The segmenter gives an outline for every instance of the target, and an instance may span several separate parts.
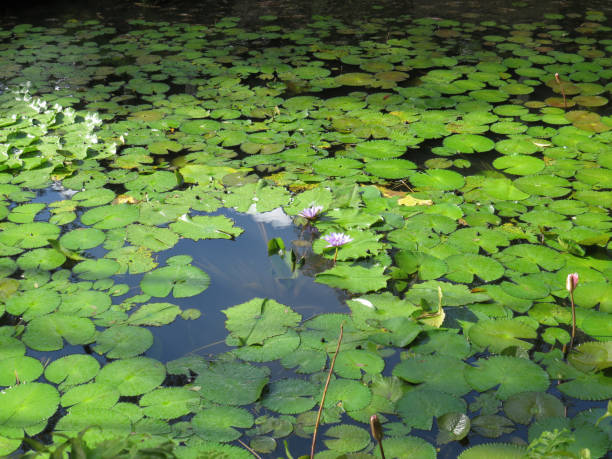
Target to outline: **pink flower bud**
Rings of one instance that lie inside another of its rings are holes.
[[[574,291],[579,281],[579,277],[578,273],[571,273],[567,275],[566,288],[570,293]]]

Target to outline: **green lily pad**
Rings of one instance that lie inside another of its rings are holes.
[[[317,402],[314,397],[318,392],[318,387],[311,382],[297,379],[283,379],[270,385],[269,391],[262,400],[262,405],[267,408],[274,411],[285,414],[295,414],[302,413],[311,409]]]
[[[89,355],[85,354],[74,354],[62,357],[50,363],[45,369],[45,378],[51,382],[59,385],[60,390],[64,391],[70,387],[85,383],[93,379],[99,371],[100,365],[96,359]]]
[[[117,325],[108,328],[99,334],[96,340],[97,344],[93,349],[100,354],[106,354],[106,357],[113,359],[134,357],[145,352],[149,348],[153,345],[153,334],[147,329],[138,326],[122,325]]]
[[[404,178],[410,175],[417,166],[413,162],[402,159],[388,159],[384,160],[380,160],[370,161],[366,164],[364,169],[369,173],[378,177],[388,179],[397,179]]]
[[[143,292],[156,297],[166,297],[172,292],[173,296],[177,298],[183,298],[196,295],[208,288],[210,281],[209,276],[199,268],[191,265],[169,265],[146,273],[143,278],[140,284]]]
[[[368,268],[357,266],[338,265],[330,269],[316,275],[316,281],[322,283],[338,288],[346,289],[355,293],[362,293],[379,290],[386,287],[388,276],[383,274],[385,266],[375,266]]]
[[[537,332],[531,327],[521,322],[511,319],[500,319],[494,320],[481,321],[470,327],[469,334],[470,339],[476,344],[482,347],[488,348],[491,352],[498,353],[509,347],[516,346],[525,349],[529,349],[534,345],[519,338],[533,339],[537,338]]]
[[[234,362],[224,362],[220,362],[212,363],[209,367],[199,372],[199,376],[194,383],[202,387],[202,396],[206,399],[216,403],[235,405],[244,405],[252,403],[259,398],[264,387],[268,382],[269,369],[266,367],[256,367],[246,363]]]
[[[476,366],[467,367],[464,374],[467,382],[476,390],[482,392],[499,385],[495,396],[504,401],[513,395],[526,391],[542,392],[547,390],[550,384],[546,372],[536,364],[529,360],[516,357],[497,356],[487,359],[480,359],[476,362]]]
[[[256,344],[261,344],[268,338],[284,334],[289,328],[297,325],[301,321],[301,316],[293,311],[290,308],[270,299],[264,299],[256,298],[243,304],[237,305],[223,311],[227,318],[226,326],[232,335],[237,338],[243,343],[247,345]]]
[[[195,392],[183,387],[165,387],[154,390],[143,395],[140,399],[139,404],[143,409],[143,413],[150,418],[167,420],[181,417],[193,411],[198,407],[200,400],[199,395]]]
[[[191,421],[191,425],[196,435],[201,438],[218,442],[227,442],[232,441],[240,437],[241,433],[234,427],[247,428],[252,426],[254,421],[252,415],[244,409],[235,407],[224,407],[217,407],[207,408],[197,413]]]
[[[218,216],[200,216],[190,217],[187,215],[183,215],[175,222],[170,224],[170,228],[179,235],[185,237],[195,240],[206,239],[233,239],[242,233],[244,229],[234,226],[234,221],[222,215]]]
[[[135,206],[127,204],[120,204],[116,205],[107,205],[94,208],[87,211],[81,216],[81,222],[86,225],[90,225],[99,229],[110,229],[123,227],[137,220],[139,215],[138,208]]]
[[[101,369],[96,378],[96,382],[114,387],[124,396],[134,396],[144,394],[151,391],[162,383],[166,375],[165,367],[159,362],[153,359],[142,357],[136,357],[132,358],[124,359],[114,361],[106,365]]]
[[[503,170],[507,173],[515,175],[528,175],[535,174],[544,169],[545,165],[544,161],[534,157],[523,155],[513,155],[511,156],[503,156],[493,161],[493,165],[495,168]]]
[[[494,148],[495,144],[493,141],[484,136],[473,134],[456,134],[445,138],[443,142],[444,147],[459,153],[473,153],[480,152],[478,153],[489,151]]]
[[[448,191],[461,188],[465,183],[463,176],[457,172],[443,169],[432,169],[422,173],[418,173],[414,174],[409,177],[410,182],[416,187],[427,190],[427,189],[442,190]]]

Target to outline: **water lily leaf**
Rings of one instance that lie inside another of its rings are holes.
[[[406,392],[397,403],[397,411],[404,423],[412,427],[420,429],[428,430],[432,428],[433,418],[447,413],[458,412],[465,412],[467,407],[465,401],[450,394],[433,390],[425,389],[416,389]]]
[[[405,147],[402,147],[395,143],[387,140],[372,140],[357,144],[354,149],[355,153],[364,157],[374,159],[385,159],[394,158],[402,155],[405,151]]]
[[[16,429],[18,430],[46,422],[56,411],[59,404],[59,393],[52,385],[35,382],[25,384],[20,384],[4,389],[0,394],[0,426],[4,429]]]
[[[571,353],[568,356],[568,362],[576,368],[584,372],[600,371],[612,366],[612,342],[608,341],[609,342],[585,342],[573,349]]]
[[[107,205],[94,208],[87,211],[81,216],[81,222],[86,225],[92,226],[99,229],[110,229],[123,227],[137,220],[139,215],[138,209],[136,206],[128,204],[120,204],[116,205]]]
[[[52,270],[62,265],[66,260],[66,256],[58,250],[46,248],[39,248],[27,252],[21,255],[17,260],[17,264],[19,268],[25,271],[30,270],[40,270],[45,271]]]
[[[511,444],[497,443],[493,444],[482,444],[474,446],[462,452],[458,457],[458,459],[484,459],[492,457],[499,459],[519,459],[524,457],[526,451],[525,447]]]
[[[470,291],[467,286],[438,281],[426,281],[426,282],[414,284],[405,294],[405,299],[415,304],[419,304],[423,301],[431,305],[437,305],[439,300],[439,287],[442,291],[442,306],[458,306],[485,301],[489,299],[488,295],[482,293]]]
[[[384,365],[384,361],[380,356],[365,350],[354,349],[342,351],[338,354],[334,368],[334,372],[340,377],[356,379],[360,379],[363,373],[376,374],[382,372]]]
[[[406,459],[435,459],[437,456],[434,446],[419,437],[413,436],[403,436],[401,437],[395,437],[385,438],[384,445],[385,454],[390,457],[402,457]],[[376,453],[376,457],[380,457],[380,453],[377,449]]]
[[[36,317],[47,314],[55,310],[59,305],[61,301],[60,295],[51,289],[41,288],[40,289],[25,291],[13,296],[6,301],[6,311],[16,316],[21,316],[24,320],[28,321]]]
[[[370,441],[370,435],[368,431],[360,427],[351,425],[338,425],[329,428],[325,433],[326,437],[331,437],[331,439],[324,439],[325,445],[331,450],[345,453],[359,451],[366,447]]]
[[[354,72],[352,73],[346,73],[339,75],[334,78],[338,84],[342,85],[351,86],[371,86],[375,84],[376,80],[373,75],[368,73]]]
[[[50,363],[45,369],[45,378],[51,382],[59,385],[58,388],[63,391],[70,387],[85,383],[89,381],[95,377],[100,369],[100,365],[96,359],[89,355],[85,354],[74,354],[62,357]]]
[[[146,273],[140,283],[141,288],[143,292],[149,295],[157,297],[165,297],[172,293],[175,298],[183,298],[197,295],[209,287],[210,280],[209,276],[199,268],[191,265],[170,265]]]
[[[39,360],[26,356],[16,356],[0,360],[0,385],[5,386],[12,386],[18,383],[27,383],[36,380],[43,373],[43,367]]]
[[[481,189],[484,195],[497,200],[518,201],[526,199],[530,196],[528,193],[522,191],[513,185],[513,182],[508,179],[502,178],[486,178],[484,182],[481,186]]]
[[[493,141],[484,136],[473,134],[455,134],[445,138],[443,142],[443,146],[458,153],[472,153],[479,152],[479,153],[488,151],[494,148],[495,144]]]
[[[541,279],[535,275],[527,275],[513,279],[515,282],[504,281],[500,284],[502,289],[509,295],[519,298],[530,300],[537,300],[546,297],[550,291],[547,285],[543,284]]]
[[[514,424],[508,418],[497,415],[481,415],[471,419],[471,427],[473,432],[488,438],[496,438],[508,433],[510,433],[515,430]]]
[[[72,201],[75,201],[79,206],[86,207],[93,207],[102,205],[106,204],[110,202],[115,198],[115,194],[113,191],[106,188],[96,188],[94,189],[88,189],[84,191],[81,191],[72,196]]]
[[[17,206],[12,209],[8,215],[8,220],[15,223],[30,223],[34,221],[36,214],[43,210],[46,206],[46,204],[38,203],[30,203]]]
[[[522,392],[509,397],[503,404],[505,413],[512,421],[526,425],[530,423],[532,419],[538,420],[549,417],[563,417],[565,414],[565,408],[562,402],[556,397],[550,394],[539,392]]]
[[[372,396],[371,390],[359,381],[342,379],[337,379],[330,382],[324,405],[328,409],[335,406],[341,406],[344,410],[351,411],[363,409],[370,403]],[[320,395],[315,398],[320,401]],[[323,388],[319,388],[319,391],[322,392]]]
[[[173,322],[177,316],[181,311],[180,307],[170,303],[149,303],[142,306],[129,316],[127,323],[133,325],[138,325],[159,326],[168,324]]]
[[[139,174],[138,177],[133,180],[129,181],[124,184],[127,190],[138,191],[149,193],[157,193],[170,190],[177,186],[177,176],[174,172],[166,171],[156,171],[151,174]]]
[[[327,360],[327,354],[323,351],[319,349],[313,349],[300,346],[295,350],[282,358],[281,363],[285,368],[293,368],[296,373],[301,374],[309,374],[314,373],[323,369]]]
[[[234,355],[241,359],[246,361],[265,362],[279,359],[287,355],[297,349],[300,343],[300,338],[295,330],[289,329],[286,333],[269,338],[264,341],[263,345],[253,345],[240,347],[232,351]]]
[[[262,400],[262,405],[271,410],[284,414],[295,414],[302,413],[311,409],[317,402],[314,397],[319,392],[319,388],[311,382],[298,379],[282,379],[271,384],[268,391]]]
[[[96,382],[109,385],[117,389],[122,396],[132,396],[144,394],[149,392],[162,383],[166,375],[165,367],[159,362],[153,359],[142,357],[135,357],[127,359],[117,360],[106,365],[101,369],[96,378]]]
[[[382,274],[385,270],[385,266],[373,266],[369,268],[361,266],[349,266],[339,264],[332,268],[316,275],[316,281],[322,283],[338,288],[345,289],[355,293],[362,293],[379,290],[385,287],[389,276]]]
[[[97,426],[99,428],[85,434],[85,440],[90,436],[101,439],[110,437],[112,438],[118,435],[126,435],[132,432],[132,424],[129,417],[117,410],[101,410],[95,406],[88,406],[78,409],[73,409],[66,415],[59,420],[56,426],[56,430],[75,437],[80,432],[82,432],[90,426]]]
[[[369,173],[380,178],[391,179],[397,179],[404,178],[410,175],[413,170],[417,167],[413,162],[403,159],[387,159],[383,160],[368,161],[365,166],[365,170]]]
[[[23,338],[24,343],[31,348],[40,351],[50,351],[62,349],[64,338],[69,343],[73,345],[81,345],[90,343],[94,340],[95,334],[95,329],[93,324],[89,319],[71,316],[65,314],[56,313],[38,317],[31,320],[27,326]]]
[[[444,260],[449,268],[446,277],[450,280],[456,282],[471,283],[476,275],[484,281],[489,282],[498,279],[503,276],[505,270],[501,264],[493,259],[482,255],[468,254],[459,254],[449,256]]]
[[[444,190],[453,190],[461,188],[465,183],[463,176],[457,172],[443,169],[432,169],[422,173],[413,174],[409,178],[410,182],[416,187],[423,189]]]
[[[106,354],[106,358],[117,359],[134,357],[145,352],[153,343],[153,334],[147,329],[138,326],[122,325],[116,325],[106,329],[98,335],[96,340],[97,344],[93,349],[100,354]]]
[[[501,252],[497,258],[500,261],[507,267],[515,271],[523,273],[536,273],[540,272],[540,267],[549,271],[556,271],[565,265],[565,261],[559,253],[547,247],[533,244],[518,244],[510,247]]]
[[[475,390],[482,392],[499,385],[495,395],[501,400],[505,400],[515,394],[526,391],[542,392],[547,390],[549,386],[548,376],[544,370],[532,361],[516,357],[496,356],[487,359],[480,359],[476,362],[476,366],[467,367],[464,374],[467,381]]]
[[[418,271],[419,279],[426,280],[436,279],[442,277],[448,270],[447,264],[442,260],[432,255],[423,252],[402,250],[396,254],[395,259],[400,269],[407,274],[411,274]]]
[[[60,239],[60,244],[67,249],[77,251],[90,249],[99,245],[105,240],[105,234],[102,230],[95,228],[77,228],[65,233]]]
[[[269,369],[266,367],[256,367],[246,363],[232,362],[219,362],[211,364],[208,368],[201,371],[194,384],[202,387],[202,397],[213,402],[232,405],[245,405],[253,402],[259,398],[264,387],[268,381]]]
[[[80,290],[78,295],[70,296],[63,296],[59,312],[69,315],[81,317],[90,317],[105,312],[110,308],[112,301],[108,293],[94,290]]]
[[[113,407],[117,402],[120,396],[118,389],[107,384],[93,382],[91,383],[78,385],[70,388],[62,395],[61,401],[62,407],[77,407],[80,409],[87,407],[92,407],[96,409],[108,409]]]
[[[234,226],[234,221],[222,215],[216,216],[200,216],[190,217],[187,215],[183,215],[175,222],[170,224],[170,228],[180,236],[189,238],[194,240],[207,239],[233,239],[242,233],[244,229]]]
[[[261,344],[268,338],[284,334],[289,328],[294,327],[301,321],[301,316],[293,311],[290,308],[270,299],[256,298],[245,303],[231,307],[223,311],[227,318],[226,326],[232,335],[237,338],[246,345]]]
[[[30,249],[45,246],[49,244],[49,239],[57,239],[60,232],[60,227],[47,222],[33,222],[9,227],[4,229],[0,234],[0,243],[13,247],[18,247],[24,249]]]
[[[168,228],[161,228],[153,226],[141,225],[136,224],[127,226],[127,239],[132,245],[145,247],[154,251],[162,251],[173,247],[179,241],[179,236]]]
[[[143,395],[138,403],[143,409],[143,413],[150,418],[167,420],[177,418],[185,415],[193,411],[199,406],[200,398],[196,392],[182,387],[166,387],[153,390]]]
[[[470,327],[469,334],[470,339],[477,345],[488,348],[491,352],[498,353],[509,347],[517,346],[523,349],[530,349],[533,345],[518,338],[536,339],[538,333],[531,327],[521,322],[510,319],[499,319],[495,320],[481,321]]]
[[[544,169],[545,165],[544,161],[530,156],[517,154],[510,156],[503,156],[493,161],[493,165],[495,168],[503,170],[507,173],[515,175],[528,175],[535,174]]]
[[[570,381],[561,384],[557,386],[560,391],[569,396],[582,400],[605,400],[612,397],[612,378],[601,373],[594,374],[583,374]]]
[[[532,195],[552,197],[560,197],[569,193],[571,185],[569,181],[561,177],[550,175],[530,175],[515,180],[514,183],[519,190]]]
[[[466,437],[470,431],[471,425],[469,417],[463,413],[448,413],[443,415],[437,419],[439,430],[436,440],[437,444],[445,444],[454,441],[458,441]]]
[[[205,409],[197,413],[194,417],[191,422],[192,427],[196,435],[206,440],[211,440],[217,442],[227,442],[235,440],[241,436],[241,433],[233,427],[248,428],[252,426],[254,421],[252,415],[244,409],[235,407],[214,407]]]
[[[101,259],[88,259],[79,263],[73,268],[73,272],[81,278],[85,280],[96,280],[108,278],[114,275],[120,271],[121,265],[117,262],[113,260],[103,258]]]
[[[326,176],[346,177],[358,174],[363,165],[360,161],[348,158],[326,158],[316,161],[313,165],[315,172]]]
[[[421,383],[417,388],[422,389],[433,390],[459,396],[464,395],[471,390],[470,386],[466,382],[463,375],[466,364],[458,358],[446,355],[434,355],[424,356],[419,355],[403,360],[393,368],[393,375],[401,378],[411,383],[416,384]]]

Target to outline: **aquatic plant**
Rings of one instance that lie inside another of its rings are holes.
[[[569,292],[571,305],[572,315],[572,326],[570,343],[568,349],[570,351],[572,350],[576,329],[576,315],[574,299],[574,291],[579,281],[579,277],[578,273],[571,273],[567,275],[566,284],[566,288]]]

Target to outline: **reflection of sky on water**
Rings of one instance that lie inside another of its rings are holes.
[[[315,283],[313,278],[299,273],[292,279],[290,269],[278,255],[268,256],[267,245],[269,240],[276,237],[282,238],[287,248],[291,248],[291,241],[297,239],[300,230],[292,226],[277,225],[284,220],[280,214],[277,219],[257,222],[255,217],[228,210],[218,212],[233,219],[236,225],[246,230],[234,240],[216,240],[194,241],[184,238],[172,249],[158,257],[161,266],[165,258],[179,254],[188,254],[194,258],[192,264],[199,267],[209,274],[211,281],[210,286],[201,294],[191,298],[156,300],[173,302],[184,308],[198,308],[202,313],[202,317],[194,322],[177,319],[174,323],[155,330],[156,342],[146,355],[165,361],[179,357],[193,350],[200,354],[217,353],[225,348],[223,344],[214,344],[225,339],[227,332],[224,325],[225,315],[220,311],[257,297],[270,298],[291,307],[305,319],[324,312],[347,312],[348,308],[340,300],[341,293],[323,284]]]
[[[236,226],[242,227],[245,231],[234,240],[220,239],[200,240],[182,239],[172,249],[153,254],[160,267],[165,266],[165,260],[171,256],[188,254],[193,258],[192,264],[204,270],[210,277],[210,286],[199,295],[187,298],[151,298],[150,302],[168,302],[179,305],[182,309],[195,308],[203,313],[198,320],[186,321],[179,317],[173,323],[159,327],[149,327],[155,336],[154,344],[145,355],[166,362],[192,352],[200,354],[215,354],[228,349],[223,343],[227,333],[224,323],[226,318],[221,310],[243,303],[257,297],[273,299],[292,308],[306,319],[325,312],[349,312],[341,292],[314,281],[313,274],[329,267],[328,261],[310,253],[309,242],[313,235],[301,228],[294,226],[291,218],[280,209],[260,214],[254,213],[240,213],[226,208],[211,215],[224,215],[234,220]],[[302,270],[293,276],[289,267],[278,255],[268,256],[267,245],[269,240],[277,237],[282,238],[288,251],[293,245],[299,255],[309,253]],[[130,290],[125,296],[112,298],[117,303],[141,293],[139,284],[143,274],[134,275],[125,274],[116,276],[114,282],[130,284]],[[44,190],[36,190],[36,196],[31,202],[49,203],[70,198],[70,191],[49,188]],[[68,346],[57,353],[63,355],[82,351],[81,347]],[[106,250],[100,247],[87,251],[93,257],[103,257]],[[37,215],[36,221],[48,221],[50,214],[47,208]],[[78,219],[65,227],[72,229],[80,226]]]

